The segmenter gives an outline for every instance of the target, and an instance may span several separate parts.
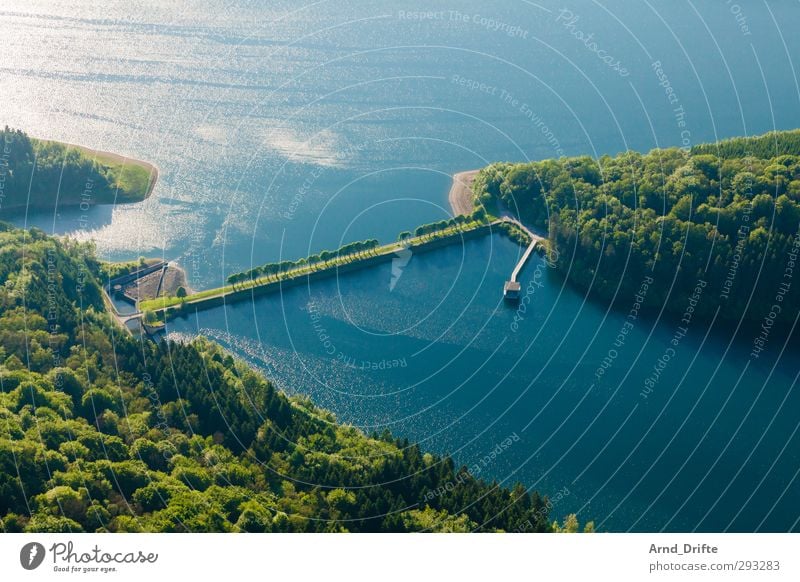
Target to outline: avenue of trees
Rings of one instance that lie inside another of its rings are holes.
[[[234,286],[264,278],[273,279],[279,279],[283,274],[295,271],[302,268],[315,269],[323,269],[334,265],[339,265],[376,255],[382,249],[378,239],[367,239],[346,244],[334,251],[325,250],[305,258],[264,264],[243,272],[232,274],[226,278],[227,283]],[[450,219],[424,224],[416,228],[413,234],[409,231],[402,231],[398,237],[399,241],[415,238],[425,241],[436,238],[448,229],[456,228],[484,223],[487,219],[484,209],[476,209],[471,215],[460,215]],[[506,230],[511,235],[510,230]]]
[[[289,260],[273,263],[268,263],[240,273],[236,273],[227,277],[227,283],[234,285],[240,283],[265,277],[276,277],[283,273],[293,271],[302,267],[326,267],[330,261],[345,258],[350,258],[354,260],[363,256],[367,256],[379,246],[379,241],[375,239],[362,240],[346,244],[334,251],[324,250],[317,254],[293,261]]]

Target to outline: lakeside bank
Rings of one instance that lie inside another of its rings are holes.
[[[99,163],[109,166],[129,166],[139,168],[146,172],[149,177],[148,185],[142,196],[142,200],[149,198],[153,191],[158,181],[160,175],[160,171],[157,165],[151,162],[113,152],[101,150],[93,149],[83,145],[66,142],[55,142],[78,150],[88,157],[95,159]]]
[[[470,214],[474,209],[474,197],[472,187],[475,179],[480,170],[469,170],[456,173],[452,178],[452,184],[448,195],[448,199],[452,212],[454,216]]]

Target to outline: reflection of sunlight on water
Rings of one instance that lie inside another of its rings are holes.
[[[278,128],[270,130],[264,141],[265,145],[275,150],[291,161],[314,164],[329,167],[342,167],[347,165],[347,157],[342,150],[341,141],[338,135],[327,129],[304,138],[297,132],[289,128]]]
[[[227,146],[229,142],[228,137],[230,133],[227,127],[204,124],[194,128],[194,132],[197,136],[206,141],[221,146]]]
[[[185,213],[181,206],[161,204],[155,197],[144,202],[130,205],[119,205],[113,208],[113,221],[92,230],[80,231],[74,234],[76,238],[95,241],[100,255],[105,256],[128,252],[135,248],[138,253],[160,252],[171,247],[187,237],[189,233],[201,227],[202,218],[196,213],[192,214]]]

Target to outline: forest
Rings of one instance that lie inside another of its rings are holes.
[[[697,317],[735,324],[760,325],[778,307],[780,324],[791,324],[800,305],[800,282],[792,282],[800,241],[800,131],[794,130],[700,145],[690,149],[656,149],[646,154],[630,151],[611,157],[566,157],[526,163],[495,163],[483,169],[474,181],[475,203],[504,209],[549,237],[560,275],[577,288],[609,302],[630,302],[647,276],[655,280],[642,305],[653,313],[662,309],[678,318],[690,304]],[[703,295],[691,305],[688,301],[698,286],[705,283]]]
[[[366,435],[302,398],[288,398],[269,381],[207,340],[154,342],[125,333],[107,314],[100,285],[104,272],[91,244],[50,237],[37,230],[23,230],[0,224],[0,530],[7,532],[352,532],[579,531],[576,516],[567,516],[561,524],[548,518],[549,499],[520,485],[509,487],[477,479],[447,456],[435,455],[389,433]]]
[[[134,202],[142,200],[148,196],[155,177],[154,170],[147,164],[131,160],[124,162],[99,153],[91,155],[80,147],[32,138],[22,131],[10,129],[7,125],[0,133],[0,214],[5,214],[9,211],[28,208],[54,209],[58,206],[79,206],[83,208],[96,204]]]

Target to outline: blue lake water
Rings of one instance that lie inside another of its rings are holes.
[[[152,198],[138,205],[94,208],[81,229],[81,211],[12,217],[16,223],[96,241],[100,255],[111,260],[156,255],[181,261],[195,289],[218,286],[226,275],[264,262],[302,256],[362,238],[394,239],[399,231],[450,215],[447,197],[451,173],[500,160],[521,160],[683,145],[800,126],[800,94],[791,57],[800,47],[788,24],[800,21],[800,4],[745,6],[736,11],[724,2],[497,3],[342,2],[197,2],[173,9],[155,1],[91,7],[84,2],[10,1],[0,7],[5,56],[0,72],[4,122],[38,136],[75,142],[151,160],[162,174]],[[538,258],[523,271],[524,314],[502,304],[500,291],[521,250],[506,239],[493,236],[419,255],[393,273],[389,264],[172,322],[172,333],[209,335],[265,371],[289,392],[307,394],[346,421],[370,431],[387,429],[480,468],[480,476],[524,483],[545,493],[569,490],[553,509],[555,518],[576,511],[605,530],[783,531],[798,528],[798,411],[796,349],[776,332],[761,359],[750,359],[751,336],[694,322],[664,364],[676,324],[640,317],[621,346],[614,342],[626,318],[570,289]],[[514,446],[485,462],[498,442],[516,433]],[[644,391],[656,365],[662,369],[651,392]]]

